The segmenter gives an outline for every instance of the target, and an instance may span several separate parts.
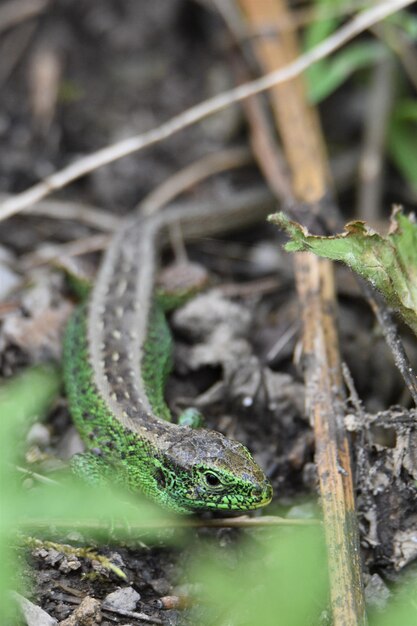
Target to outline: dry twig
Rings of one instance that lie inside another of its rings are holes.
[[[73,220],[79,223],[84,224],[100,231],[109,232],[115,231],[120,225],[121,219],[117,216],[97,207],[81,202],[62,200],[43,200],[28,208],[22,210],[21,213],[47,217],[60,220],[61,219]],[[12,196],[4,194],[0,194],[0,201],[5,201]]]
[[[387,306],[380,295],[366,283],[361,280],[361,287],[381,327],[385,340],[393,355],[395,364],[398,368],[403,377],[414,403],[417,407],[417,379],[398,332],[397,327]]]
[[[105,249],[109,244],[111,237],[110,235],[92,235],[62,244],[52,244],[48,246],[44,246],[42,250],[26,255],[23,260],[22,267],[31,267],[58,262],[64,258],[71,258],[88,254]]]
[[[316,448],[316,460],[319,478],[329,567],[333,622],[335,626],[363,626],[366,622],[359,554],[359,536],[355,512],[353,480],[348,441],[343,422],[344,400],[335,316],[336,308],[332,264],[311,254],[297,254],[295,258],[296,283],[302,308],[304,364],[307,408],[314,428]],[[272,104],[292,176],[292,186],[296,201],[308,206],[312,214],[328,195],[330,177],[320,127],[314,111],[307,106],[303,82],[298,78],[283,85],[275,86],[271,91]],[[297,56],[297,42],[293,33],[287,31],[278,38],[257,39],[254,45],[263,70],[267,71],[284,66]],[[288,11],[284,0],[239,0],[253,29],[268,21],[272,24],[288,19]]]
[[[85,520],[79,523],[75,520],[52,519],[32,519],[22,520],[18,526],[23,530],[28,529],[32,532],[36,531],[43,532],[52,529],[59,532],[69,529],[87,532],[110,531],[124,533],[128,532],[133,536],[138,535],[142,532],[167,529],[198,528],[214,527],[219,528],[257,528],[281,526],[312,526],[320,525],[321,521],[313,518],[307,519],[293,519],[274,516],[251,517],[244,515],[236,517],[206,519],[182,517],[170,518],[145,522],[137,521],[133,523],[129,522],[128,526],[116,522],[112,524],[98,520]]]
[[[21,26],[16,33],[7,33],[2,42],[0,50],[1,65],[0,66],[0,89],[7,82],[24,53],[29,46],[35,34],[37,27],[35,23],[30,22],[21,25]]]
[[[152,214],[189,189],[209,177],[222,172],[249,164],[253,159],[250,150],[244,147],[226,149],[208,155],[175,173],[167,179],[140,202],[137,207],[143,214],[148,215]]]
[[[24,21],[34,17],[46,9],[50,2],[50,0],[10,0],[0,8],[0,32],[10,28]]]
[[[393,86],[395,62],[389,57],[382,60],[376,65],[370,90],[368,107],[364,123],[364,132],[363,149],[360,161],[359,172],[358,216],[362,219],[371,222],[379,218],[382,193],[383,188],[384,151],[388,122],[391,111],[394,92]]]
[[[278,199],[287,203],[292,200],[292,192],[284,159],[274,133],[274,129],[265,107],[265,103],[258,94],[243,101],[243,108],[249,122],[250,132],[250,141],[253,152],[269,186]],[[242,54],[234,61],[236,77],[239,83],[247,82],[250,76],[246,66],[256,66],[255,60],[252,49],[248,44],[246,36],[248,26],[237,6],[233,0],[213,0],[219,12],[222,16],[243,55],[244,59],[241,58]]]
[[[375,24],[370,30],[380,39],[395,53],[402,64],[404,70],[416,90],[417,88],[417,55],[415,47],[411,38],[409,40],[404,33],[397,29],[394,24],[384,23],[383,25]]]

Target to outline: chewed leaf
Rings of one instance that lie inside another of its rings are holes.
[[[301,225],[291,220],[283,213],[271,215],[268,219],[287,232],[291,239],[284,248],[289,251],[310,251],[322,257],[343,262],[368,281],[384,295],[390,306],[397,310],[417,336],[417,225],[413,219],[404,215],[399,207],[393,210],[389,232],[385,235],[380,235],[362,221],[349,222],[345,227],[345,232],[334,236],[313,236]]]

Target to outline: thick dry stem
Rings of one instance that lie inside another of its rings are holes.
[[[359,536],[356,518],[352,472],[348,437],[343,424],[343,402],[344,398],[336,326],[336,306],[331,263],[308,253],[295,255],[296,282],[301,304],[304,326],[303,341],[307,407],[315,431],[316,457],[320,485],[330,578],[331,601],[334,626],[364,626],[366,622],[359,552]],[[277,124],[291,171],[294,196],[299,203],[310,208],[311,213],[318,207],[326,206],[325,198],[329,196],[330,177],[325,150],[319,123],[315,113],[307,104],[302,80],[297,78],[273,88],[272,103]],[[293,32],[287,31],[278,37],[257,38],[255,49],[263,71],[275,70],[291,61],[298,53],[296,37]],[[270,24],[273,28],[283,20],[289,21],[289,13],[284,0],[239,0],[253,30],[261,25]]]
[[[304,373],[307,387],[308,410],[315,427],[316,460],[320,485],[329,567],[333,616],[335,625],[364,625],[366,621],[362,589],[360,556],[349,444],[344,425],[344,396],[342,388],[338,341],[335,324],[335,297],[331,262],[320,259],[309,253],[296,254],[296,282],[302,308],[304,329],[303,344]]]

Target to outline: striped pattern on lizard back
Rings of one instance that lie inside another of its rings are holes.
[[[134,491],[141,491],[168,508],[185,512],[202,509],[246,510],[263,506],[271,499],[271,487],[264,474],[244,446],[216,432],[171,424],[154,414],[149,387],[149,372],[143,369],[152,367],[152,359],[144,359],[145,350],[153,350],[148,334],[154,306],[154,282],[158,250],[163,244],[169,224],[179,223],[186,237],[226,230],[234,223],[245,224],[254,220],[257,212],[272,208],[270,196],[258,192],[220,207],[176,208],[153,217],[129,219],[114,237],[102,263],[85,313],[79,311],[69,325],[65,345],[65,375],[71,412],[90,453],[86,462],[77,462],[82,472],[95,477],[105,473]]]

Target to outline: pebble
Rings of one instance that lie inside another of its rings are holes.
[[[390,590],[382,579],[378,574],[373,574],[367,583],[365,589],[365,596],[367,605],[369,609],[375,609],[381,612],[386,609],[386,606],[391,594]]]
[[[56,619],[51,616],[38,606],[34,604],[27,599],[16,592],[12,592],[12,596],[18,605],[27,626],[54,626],[58,623]]]
[[[103,608],[110,608],[114,610],[133,611],[136,609],[136,605],[140,598],[140,594],[131,587],[125,587],[111,593],[107,595],[103,603]]]
[[[30,446],[38,445],[41,449],[47,447],[50,443],[50,432],[48,428],[42,423],[36,422],[31,427],[27,435],[27,444]]]

